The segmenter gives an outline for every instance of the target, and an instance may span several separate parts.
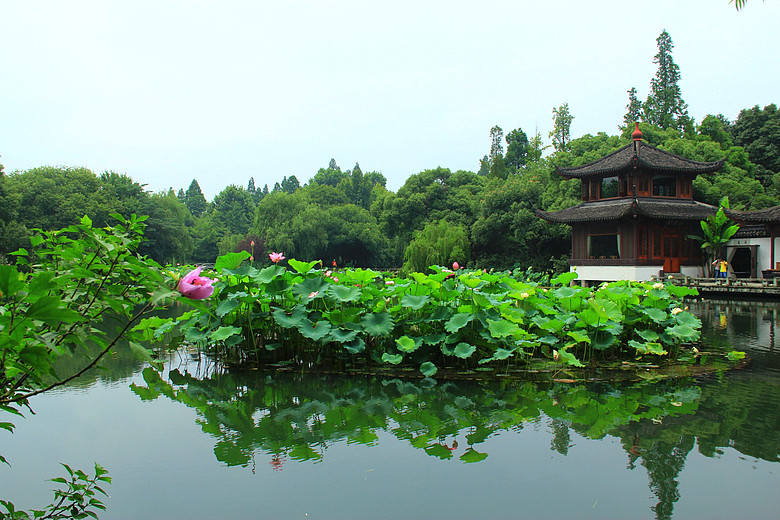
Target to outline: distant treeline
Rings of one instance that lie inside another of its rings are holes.
[[[557,149],[548,155],[538,134],[529,140],[520,128],[505,135],[497,125],[491,131],[492,145],[478,172],[455,171],[440,167],[411,175],[396,193],[386,189],[386,179],[378,172],[363,173],[358,165],[344,171],[333,160],[302,185],[291,175],[270,188],[257,189],[252,178],[246,187],[230,185],[208,202],[195,179],[186,190],[152,193],[126,175],[108,171],[98,175],[84,168],[44,167],[4,174],[0,166],[0,253],[5,255],[28,244],[32,229],[56,230],[77,222],[86,213],[98,226],[111,221],[110,213],[149,215],[142,252],[161,262],[212,262],[218,254],[247,249],[257,262],[267,262],[267,251],[283,251],[286,256],[305,260],[320,259],[346,266],[424,268],[432,263],[449,264],[454,261],[472,267],[562,269],[570,252],[569,228],[536,219],[534,209],[557,210],[580,202],[580,181],[563,179],[555,173],[556,166],[574,166],[593,161],[629,143],[632,126],[626,125],[620,135],[589,135],[557,144]],[[698,162],[726,159],[725,166],[715,175],[701,176],[694,182],[695,199],[714,205],[727,194],[734,209],[760,209],[780,204],[780,116],[775,105],[745,109],[732,124],[722,116],[706,116],[700,125],[663,129],[648,123],[639,124],[647,143]]]

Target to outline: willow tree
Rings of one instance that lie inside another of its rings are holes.
[[[404,257],[403,272],[425,272],[429,266],[434,265],[446,266],[454,262],[465,265],[470,259],[470,243],[467,229],[462,226],[450,224],[447,220],[442,219],[437,222],[429,222],[423,230],[414,232],[412,240],[405,250]]]

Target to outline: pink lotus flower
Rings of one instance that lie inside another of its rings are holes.
[[[336,281],[336,284],[339,280],[338,277],[334,277],[333,279],[335,283]]]
[[[213,284],[214,280],[199,275],[203,267],[199,266],[182,277],[179,282],[177,288],[180,293],[186,297],[191,299],[198,300],[206,299],[213,294],[214,290]]]
[[[320,293],[317,291],[313,291],[315,292],[311,292],[308,296],[309,299],[312,299],[316,297]]]
[[[460,269],[460,266],[458,262],[457,261],[452,264],[452,266],[453,270],[457,270],[456,271]]]
[[[272,262],[274,263],[278,263],[286,258],[283,252],[278,253],[274,252],[270,253],[269,252],[269,257]]]
[[[388,280],[384,283],[387,285],[394,285],[395,282],[392,280]]]

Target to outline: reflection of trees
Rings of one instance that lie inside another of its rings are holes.
[[[134,386],[134,391],[145,400],[163,395],[197,409],[202,429],[216,438],[215,456],[228,465],[250,465],[258,451],[275,457],[272,463],[276,469],[285,456],[297,460],[320,460],[330,444],[340,441],[370,445],[376,442],[380,431],[385,431],[434,457],[476,462],[487,457],[478,446],[496,432],[519,430],[529,421],[537,421],[543,413],[551,419],[554,432],[553,449],[565,455],[571,443],[569,427],[589,438],[601,438],[614,432],[617,427],[643,420],[694,413],[698,402],[699,388],[668,383],[611,386],[601,383],[588,386],[513,381],[496,384],[478,381],[437,384],[431,380],[409,381],[371,377],[349,378],[308,375],[277,374],[260,376],[256,373],[224,372],[201,378],[172,370],[166,383],[150,368],[143,373],[148,387]]]
[[[520,431],[526,424],[547,416],[552,434],[551,449],[565,456],[572,447],[571,430],[589,439],[618,436],[629,458],[629,470],[641,464],[646,470],[657,504],[652,508],[658,519],[671,518],[675,502],[679,499],[678,478],[695,443],[706,457],[719,453],[719,447],[731,446],[745,454],[771,461],[780,461],[780,400],[764,398],[777,393],[777,382],[747,379],[748,374],[715,375],[701,389],[694,381],[681,379],[629,384],[590,383],[585,385],[507,381],[496,383],[481,381],[436,383],[429,379],[414,381],[374,377],[350,378],[284,373],[216,372],[198,377],[173,370],[166,381],[150,368],[144,371],[147,387],[134,386],[134,391],[145,400],[164,395],[197,410],[202,430],[215,438],[214,456],[227,465],[254,466],[257,455],[265,454],[273,470],[282,470],[287,460],[318,462],[335,441],[374,445],[385,431],[428,455],[442,459],[456,459],[467,463],[481,461],[489,455],[481,445],[496,432]]]

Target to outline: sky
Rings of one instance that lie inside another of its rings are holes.
[[[0,0],[0,160],[7,173],[43,166],[87,167],[97,174],[107,170],[127,174],[152,192],[188,187],[195,178],[209,201],[228,185],[246,186],[252,176],[258,188],[294,174],[303,185],[333,158],[344,171],[359,162],[362,172],[377,171],[386,176],[388,189],[396,191],[410,175],[435,167],[478,171],[480,158],[490,151],[490,128],[523,129],[530,137],[538,131],[548,145],[553,109],[567,102],[574,117],[570,135],[619,132],[632,86],[644,101],[657,68],[653,62],[658,34],[667,29],[674,43],[673,58],[680,68],[682,95],[694,120],[719,113],[734,121],[741,109],[780,103],[780,0],[750,0],[740,13],[726,0],[655,0],[651,2],[559,0],[510,1],[231,0]]]

